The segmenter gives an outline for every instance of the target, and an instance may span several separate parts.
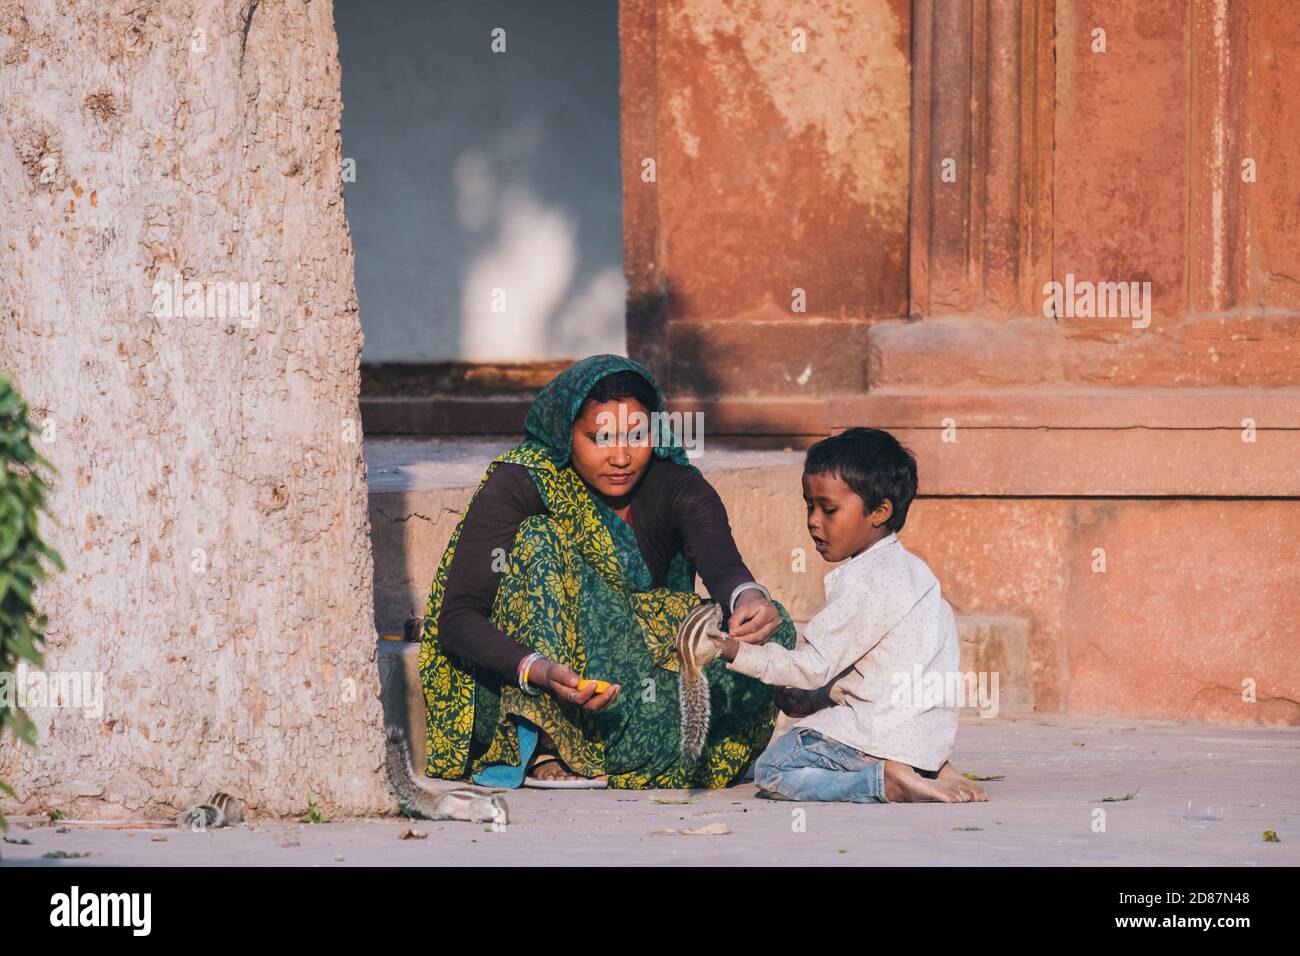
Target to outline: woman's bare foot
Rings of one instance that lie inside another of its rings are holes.
[[[541,754],[533,762],[529,776],[535,780],[544,781],[578,781],[588,779],[607,782],[607,776],[602,775],[594,778],[587,778],[571,772],[555,755],[547,754]]]
[[[989,798],[983,788],[976,783],[962,776],[950,762],[946,761],[939,771],[937,779],[949,781],[956,786],[967,790],[971,793],[973,802],[987,802]]]
[[[583,779],[581,776],[568,772],[562,762],[555,758],[547,759],[550,755],[542,755],[538,760],[534,761],[529,776],[536,780],[543,781],[554,781],[561,780],[566,781]]]
[[[910,765],[896,761],[884,760],[884,786],[886,798],[891,802],[942,802],[946,803],[971,802],[975,797],[969,789],[959,787],[949,779],[931,779],[920,776]]]

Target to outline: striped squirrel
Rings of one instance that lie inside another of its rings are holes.
[[[494,831],[503,831],[509,822],[509,808],[504,798],[470,789],[457,789],[438,794],[430,793],[423,788],[411,765],[409,751],[404,735],[398,727],[389,727],[386,732],[385,765],[391,788],[403,810],[409,815],[436,821],[453,820],[490,823]]]
[[[680,681],[681,741],[683,758],[692,763],[698,760],[703,751],[710,721],[710,688],[702,669],[719,655],[721,648],[720,642],[726,635],[720,630],[723,617],[722,607],[715,602],[705,602],[693,609],[683,621],[678,631],[676,645],[681,664]]]
[[[242,808],[238,799],[223,791],[215,794],[209,802],[195,805],[185,812],[178,820],[178,826],[183,829],[202,830],[233,826],[243,822]]]

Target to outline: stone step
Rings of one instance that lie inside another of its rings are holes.
[[[1028,621],[1018,616],[972,615],[957,615],[956,620],[960,643],[960,670],[967,675],[972,675],[995,695],[993,706],[986,709],[989,717],[1001,715],[1024,715],[1034,713],[1034,704],[1030,666],[1030,630]]]

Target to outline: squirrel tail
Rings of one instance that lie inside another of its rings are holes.
[[[436,799],[420,786],[411,764],[409,749],[404,735],[399,728],[390,726],[386,731],[385,766],[391,789],[399,804],[408,815],[417,816],[427,819],[436,819],[440,817],[435,808]]]
[[[710,721],[710,690],[707,679],[701,671],[683,664],[680,680],[681,739],[683,756],[690,763],[696,762],[703,752]]]

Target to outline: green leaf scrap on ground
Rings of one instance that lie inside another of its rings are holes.
[[[1072,745],[1076,747],[1084,747],[1087,745],[1083,742],[1073,742]]]
[[[1270,842],[1274,843],[1281,842],[1274,830],[1267,830],[1263,832],[1263,842]]]
[[[1140,785],[1139,788],[1133,792],[1122,796],[1109,796],[1101,798],[1099,802],[1122,802],[1136,799],[1140,791]]]
[[[970,827],[954,827],[951,829],[955,832],[965,832],[982,831],[983,827],[968,826]]]
[[[973,781],[999,781],[1005,779],[1005,775],[994,775],[986,776],[967,772],[963,772],[961,776]]]
[[[51,823],[56,822],[65,818],[63,811],[56,809],[48,811],[48,817]]]
[[[88,852],[70,852],[59,850],[43,854],[42,859],[76,859],[90,857],[92,854]]]
[[[5,843],[17,845],[31,845],[31,840],[26,838],[17,839],[9,837],[4,837],[3,840]]]
[[[696,803],[699,797],[676,798],[672,798],[650,797],[651,802],[664,805],[686,805]]]

